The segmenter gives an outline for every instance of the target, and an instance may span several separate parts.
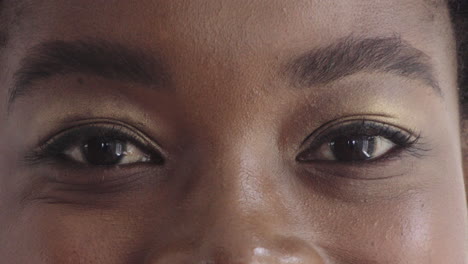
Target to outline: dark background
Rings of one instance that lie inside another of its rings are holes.
[[[461,91],[461,95],[463,111],[465,117],[468,117],[468,0],[456,0],[450,2],[451,9],[453,21],[455,26],[456,34],[458,44],[459,62],[459,83]]]

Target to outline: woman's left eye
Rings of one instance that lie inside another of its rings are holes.
[[[388,155],[398,150],[405,150],[418,157],[424,149],[418,147],[420,136],[396,127],[375,121],[351,120],[331,127],[322,132],[318,132],[316,136],[312,137],[313,141],[309,143],[307,148],[298,155],[297,161],[304,162],[326,161],[343,162],[364,162],[378,159]]]
[[[149,155],[140,150],[139,148],[127,141],[121,141],[121,140],[103,137],[94,137],[78,145],[72,146],[64,152],[64,156],[68,159],[74,162],[96,166],[110,166],[123,165],[135,163],[149,162],[151,160]]]
[[[391,141],[381,136],[340,136],[328,142],[321,144],[313,153],[309,153],[308,158],[313,160],[332,161],[350,162],[355,161],[363,161],[376,159],[386,154],[396,147],[397,145]]]

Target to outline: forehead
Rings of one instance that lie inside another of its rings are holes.
[[[436,69],[436,79],[443,83],[449,83],[455,64],[452,44],[449,40],[451,32],[446,8],[437,1],[419,0],[337,0],[333,1],[311,0],[238,0],[234,1],[226,0],[152,0],[133,1],[117,0],[90,0],[70,1],[46,0],[42,1],[26,0],[19,3],[15,12],[20,18],[9,45],[16,52],[8,54],[7,60],[12,69],[18,68],[21,59],[28,55],[27,51],[41,42],[54,40],[73,41],[87,39],[101,39],[129,46],[135,46],[161,57],[174,76],[178,87],[193,87],[193,83],[197,83],[197,93],[213,92],[232,93],[222,88],[227,85],[212,85],[221,82],[231,81],[244,89],[235,89],[239,93],[251,93],[252,88],[257,87],[246,82],[262,81],[277,73],[280,63],[311,49],[331,45],[341,38],[352,36],[365,38],[398,36],[433,59]],[[193,89],[180,89],[193,95]]]
[[[312,48],[326,46],[338,39],[352,35],[360,37],[387,37],[397,34],[404,40],[431,56],[437,56],[441,49],[440,44],[447,40],[450,33],[448,13],[444,5],[438,4],[442,0],[336,0],[332,1],[314,0],[235,0],[155,0],[128,1],[124,0],[46,0],[42,1],[24,0],[17,4],[13,13],[19,17],[11,35],[11,47],[24,51],[40,42],[50,40],[104,39],[124,44],[131,44],[170,57],[173,63],[180,60],[176,67],[187,64],[188,60],[200,60],[193,55],[200,55],[208,61],[218,60],[222,63],[229,62],[245,65],[255,61],[265,61],[271,65],[271,60],[279,59],[289,54],[300,53]],[[21,51],[16,53],[16,57],[23,55]]]
[[[194,92],[199,93],[250,94],[277,73],[281,63],[309,50],[330,45],[343,38],[351,36],[366,38],[399,36],[406,42],[428,55],[435,67],[435,76],[439,82],[451,84],[456,65],[449,21],[448,12],[441,0],[336,0],[332,1],[314,0],[190,0],[145,0],[137,1],[115,0],[42,0],[22,0],[16,4],[13,12],[18,18],[12,28],[7,51],[1,60],[11,66],[13,70],[19,68],[21,59],[28,56],[28,50],[43,42],[56,40],[67,41],[102,39],[128,46],[138,47],[161,58],[176,80],[178,89],[192,97]],[[236,90],[225,89],[228,81],[236,85]],[[197,89],[190,88],[197,82]],[[6,91],[0,91],[6,96]],[[251,84],[258,81],[258,85]]]
[[[305,42],[321,44],[350,34],[378,36],[399,33],[408,41],[427,38],[428,34],[441,34],[444,27],[440,23],[446,15],[444,5],[437,4],[441,0],[352,0],[323,1],[319,0],[293,0],[289,1],[275,0],[239,0],[235,1],[223,0],[194,1],[174,0],[148,0],[136,1],[114,0],[110,1],[98,0],[63,1],[47,0],[43,1],[25,1],[17,5],[16,14],[26,19],[19,31],[27,33],[28,39],[47,37],[74,38],[82,36],[93,37],[99,36],[127,42],[130,41],[150,46],[156,43],[176,45],[195,46],[203,45],[207,49],[216,47],[216,51],[222,51],[223,47],[232,51],[234,47],[239,50],[260,48],[264,50],[288,46],[295,43],[298,47]]]

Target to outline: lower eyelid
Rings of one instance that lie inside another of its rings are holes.
[[[345,162],[323,161],[318,161],[310,163],[306,163],[301,166],[308,176],[306,177],[319,177],[332,178],[346,180],[369,181],[390,180],[403,177],[409,173],[410,168],[404,164],[408,164],[402,154],[397,154],[388,158],[385,157],[365,162]]]
[[[93,206],[98,205],[102,202],[108,202],[112,199],[117,199],[125,193],[136,191],[140,191],[146,188],[151,188],[152,192],[154,187],[164,183],[167,176],[165,172],[157,168],[148,166],[144,167],[140,166],[135,166],[119,170],[115,170],[103,169],[99,171],[84,168],[77,170],[71,170],[68,168],[64,171],[60,169],[41,168],[37,173],[44,176],[41,180],[41,184],[28,199],[44,203],[50,203],[65,204],[69,203],[88,204]]]

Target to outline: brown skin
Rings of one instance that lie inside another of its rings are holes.
[[[23,16],[10,32],[11,38],[1,57],[0,82],[1,111],[0,146],[4,155],[0,156],[0,258],[3,263],[113,263],[307,263],[311,264],[360,263],[467,263],[467,209],[463,179],[454,51],[447,10],[433,1],[413,0],[352,1],[214,0],[108,1],[101,0],[61,1],[29,1],[21,11]],[[172,89],[148,90],[143,85],[82,74],[66,74],[34,83],[34,93],[18,100],[8,114],[6,103],[14,72],[31,47],[48,40],[78,40],[85,38],[97,38],[140,48],[162,58],[170,72]],[[296,89],[277,72],[284,62],[310,49],[328,45],[351,34],[367,37],[379,37],[399,34],[404,40],[428,55],[443,94],[443,100],[423,82],[387,73],[363,72],[307,89]],[[74,125],[107,121],[133,127],[158,144],[167,161],[164,166],[145,164],[109,169],[79,169],[53,163],[25,164],[24,156],[46,138]],[[428,150],[420,158],[407,154],[373,164],[301,163],[296,160],[304,139],[326,122],[352,115],[383,122],[420,133],[422,143]],[[104,183],[76,187],[76,181],[90,182],[92,177],[104,178]],[[106,180],[116,180],[115,190],[105,185]],[[60,184],[51,181],[51,174],[60,179]]]
[[[465,186],[465,190],[468,190],[468,105],[464,104],[461,111],[462,112],[461,125],[461,131],[462,151],[462,158],[464,174]],[[468,201],[468,193],[466,197]]]

